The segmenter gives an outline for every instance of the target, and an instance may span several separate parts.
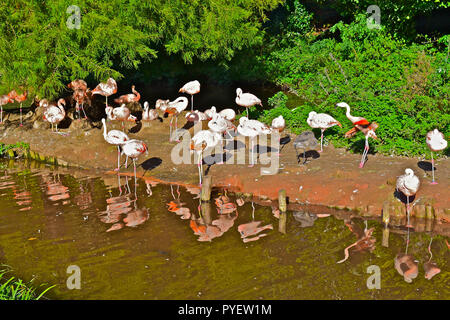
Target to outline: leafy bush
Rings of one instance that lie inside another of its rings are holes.
[[[288,127],[295,132],[300,132],[309,128],[305,121],[310,110],[328,113],[342,123],[343,129],[335,127],[326,131],[325,135],[337,146],[359,151],[363,148],[364,135],[360,134],[349,140],[344,138],[344,133],[353,126],[345,116],[345,109],[335,107],[336,102],[345,101],[350,105],[352,115],[364,117],[379,124],[376,135],[381,139],[370,143],[376,150],[384,154],[407,155],[411,156],[429,154],[425,141],[425,134],[436,127],[448,137],[450,133],[449,85],[447,48],[440,51],[430,45],[407,44],[402,40],[395,39],[384,29],[367,29],[365,15],[359,15],[354,23],[348,24],[338,23],[330,30],[339,35],[340,40],[331,39],[311,40],[297,38],[295,45],[278,48],[266,56],[266,73],[272,76],[272,80],[281,85],[293,88],[306,102],[291,112],[278,94],[272,98],[275,108],[264,113],[260,118],[269,123],[273,118],[281,114],[286,118]]]

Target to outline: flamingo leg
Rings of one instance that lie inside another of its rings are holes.
[[[136,182],[136,162],[135,164],[136,161],[133,157],[132,161],[133,160],[134,170],[135,184]]]
[[[169,141],[172,142],[172,127],[173,117],[171,117],[171,120],[169,124],[169,130],[170,128],[169,133]]]
[[[432,180],[431,184],[437,184],[437,182],[435,182],[434,166],[434,163],[433,152],[431,152],[431,156],[432,162],[431,160],[432,166]]]
[[[321,129],[321,147],[320,152],[323,152],[323,135],[324,131],[325,130]]]
[[[251,148],[250,152],[251,151],[250,155],[251,159],[250,160],[251,164],[247,167],[253,167],[254,165],[254,157],[253,159],[254,154],[253,143],[253,138],[250,138],[251,142]]]
[[[249,111],[247,106],[246,108],[247,114],[247,118],[249,118]]]
[[[407,228],[411,228],[413,226],[410,223],[410,211],[409,196],[407,196],[407,205],[406,209],[407,213]]]
[[[178,118],[178,114],[175,119],[175,134],[177,131],[177,126]],[[176,137],[176,142],[180,142],[178,135]]]
[[[363,154],[361,160],[359,167],[359,168],[363,168],[364,164],[365,164],[366,157],[368,153],[369,150],[369,146],[367,138],[366,137],[366,142]]]
[[[22,101],[20,104],[20,126],[23,126],[22,121]]]
[[[0,123],[3,123],[3,107],[1,104],[0,117]]]
[[[118,144],[117,146],[118,153],[117,164],[117,169],[115,169],[115,171],[119,171],[120,169],[120,148]]]
[[[191,112],[193,112],[193,96],[191,93]]]
[[[203,178],[202,180],[203,174],[203,152],[202,150],[200,161],[201,174],[200,178],[201,177],[200,181],[200,185],[201,187],[202,183]]]
[[[108,98],[107,100],[108,96],[105,96],[106,100],[106,107],[108,107],[108,104],[107,102]]]
[[[83,108],[84,103],[82,103],[81,108],[82,112],[83,110],[84,118],[87,119],[87,116],[84,110],[84,106]]]

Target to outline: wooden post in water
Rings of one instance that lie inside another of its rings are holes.
[[[287,212],[286,214],[287,208],[286,191],[282,188],[279,192],[278,197],[280,214],[279,221],[279,232],[286,234],[286,232]]]
[[[388,227],[390,220],[390,214],[389,209],[390,209],[388,200],[383,205],[382,215],[382,219],[385,225],[382,234],[382,246],[387,247],[389,247],[389,227]]]
[[[204,201],[210,201],[211,197],[212,180],[210,175],[203,177],[202,187],[201,194],[201,200]]]

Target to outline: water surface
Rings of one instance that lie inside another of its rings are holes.
[[[224,193],[215,190],[213,198],[218,200],[201,207],[195,190],[167,185],[146,183],[139,179],[135,185],[134,178],[111,176],[86,177],[80,172],[53,168],[31,162],[3,162],[0,167],[0,262],[12,267],[15,275],[39,283],[57,284],[48,296],[55,299],[448,299],[450,278],[448,267],[450,258],[444,237],[431,233],[410,233],[409,251],[419,262],[419,276],[411,283],[406,283],[394,268],[394,258],[398,252],[405,252],[407,235],[405,230],[390,230],[389,247],[381,246],[383,227],[380,222],[317,216],[305,211],[287,213],[286,234],[278,232],[279,221],[273,208],[245,202],[230,196],[228,200],[220,197]],[[374,227],[373,236],[375,246],[372,251],[367,248],[358,252],[351,251],[348,260],[338,265],[344,257],[344,248],[356,242],[358,233]],[[429,260],[428,246],[432,237],[433,260],[443,270],[431,280],[424,279],[423,263]],[[81,290],[70,290],[66,287],[67,269],[72,264],[81,268]],[[368,277],[367,268],[371,265],[378,265],[381,271],[381,290],[368,290],[366,283]]]

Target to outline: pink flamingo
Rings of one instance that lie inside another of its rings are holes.
[[[58,100],[57,105],[52,104],[47,102],[45,99],[40,101],[42,102],[39,104],[45,108],[43,116],[43,120],[48,122],[51,124],[52,128],[52,133],[53,131],[53,126],[55,123],[56,127],[56,133],[58,133],[58,127],[57,129],[58,123],[59,123],[64,119],[66,114],[63,106],[67,105],[66,104],[65,100],[62,98]]]
[[[447,147],[447,142],[444,137],[443,133],[441,133],[438,129],[434,129],[434,130],[427,133],[426,138],[426,142],[428,146],[431,151],[432,167],[432,180],[431,184],[437,184],[437,182],[435,182],[434,170],[434,166],[433,151],[436,152],[443,150]]]
[[[102,121],[104,129],[103,136],[106,142],[113,145],[116,145],[118,150],[118,166],[116,170],[115,168],[115,171],[119,171],[120,165],[120,146],[124,144],[131,139],[123,132],[118,130],[111,130],[107,132],[106,122],[104,118],[103,117]]]
[[[402,192],[406,196],[407,200],[407,219],[408,217],[407,228],[412,227],[409,222],[410,222],[410,212],[409,197],[414,196],[417,192],[420,186],[420,182],[419,178],[415,175],[413,169],[407,168],[404,175],[399,176],[396,183],[396,190]]]
[[[179,91],[181,93],[187,93],[191,95],[191,112],[193,112],[193,95],[199,93],[200,91],[200,82],[196,80],[186,83]]]
[[[5,105],[9,103],[13,103],[14,101],[14,97],[12,97],[8,94],[9,95],[4,95],[0,96],[0,109],[1,107],[0,114],[0,123],[3,123],[3,105]]]
[[[269,134],[273,131],[264,124],[256,120],[250,120],[246,117],[241,117],[239,120],[239,124],[237,128],[238,133],[244,136],[249,137],[251,146],[251,163],[248,167],[254,167],[254,140],[258,135],[263,134]]]
[[[137,118],[131,115],[130,110],[124,105],[126,104],[122,104],[121,107],[116,108],[108,107],[105,110],[107,115],[110,120],[117,120],[122,122],[122,128],[124,131],[124,121],[133,121]]]
[[[136,160],[140,155],[144,153],[148,150],[147,146],[143,141],[137,140],[130,140],[123,144],[122,147],[122,154],[125,154],[127,157],[125,166],[127,167],[127,161],[129,157],[133,160],[134,168],[134,175],[136,180]]]
[[[338,121],[331,116],[327,114],[323,113],[319,113],[319,114],[313,111],[311,111],[308,116],[307,121],[308,125],[313,128],[320,128],[321,130],[321,147],[320,152],[324,151],[323,150],[323,134],[325,130],[333,126],[337,125],[341,127],[343,127],[342,126],[339,121]]]
[[[254,106],[254,105],[258,105],[262,106],[262,103],[260,99],[254,95],[250,93],[243,93],[242,89],[241,88],[237,88],[236,93],[236,97],[235,102],[240,106],[242,106],[246,108],[247,112],[247,117],[249,117],[249,112],[248,108]]]
[[[20,103],[20,126],[23,126],[22,121],[22,104],[27,98],[27,91],[24,91],[21,95],[17,95],[17,93],[14,98],[15,100],[16,101]]]
[[[120,97],[115,99],[114,102],[118,104],[128,104],[132,102],[138,102],[140,99],[140,94],[135,90],[135,86],[133,84],[132,86],[132,91],[133,93],[120,96]]]
[[[106,83],[99,83],[96,88],[92,91],[92,95],[99,94],[106,97],[106,106],[108,106],[107,102],[108,98],[108,96],[110,96],[116,93],[117,91],[117,85],[116,81],[112,78],[109,78]]]

